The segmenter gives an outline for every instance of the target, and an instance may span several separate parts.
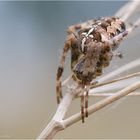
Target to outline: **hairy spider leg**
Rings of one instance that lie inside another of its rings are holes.
[[[62,92],[61,79],[64,68],[64,65],[67,54],[70,48],[71,44],[70,40],[67,40],[63,49],[62,56],[61,57],[60,64],[57,70],[56,83],[56,93],[57,101],[58,105],[60,102],[60,98],[62,98]]]
[[[86,122],[85,121],[84,118],[87,117],[88,117],[88,95],[90,87],[90,85],[89,85],[85,87],[83,85],[82,87],[83,89],[81,97],[81,115],[82,123]]]
[[[86,91],[85,100],[85,116],[88,117],[88,90]]]
[[[84,123],[84,119],[85,115],[84,108],[85,100],[84,102],[85,95],[84,97],[84,92],[83,90],[81,97],[81,115],[82,123]]]
[[[56,83],[56,91],[57,101],[58,105],[60,102],[60,98],[62,98],[62,86],[61,81],[62,77],[61,79],[64,69],[64,65],[67,54],[70,49],[72,50],[72,45],[76,43],[77,41],[77,40],[74,35],[75,34],[69,34],[66,41],[64,46],[63,49],[62,56],[61,57],[60,64],[57,70]]]
[[[71,34],[72,33],[76,33],[76,31],[86,29],[84,28],[88,28],[91,27],[93,23],[95,23],[96,20],[89,20],[89,21],[77,24],[73,25],[72,24],[69,28],[68,26],[67,33]]]
[[[88,99],[89,95],[88,97],[90,86],[89,84],[87,87],[86,85],[86,89],[85,100],[85,116],[88,117]]]
[[[74,25],[70,25],[72,26],[68,27],[67,32],[69,34],[77,32],[76,31],[81,29],[81,24],[78,24]]]

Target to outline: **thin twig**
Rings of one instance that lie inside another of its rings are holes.
[[[92,84],[90,88],[92,88],[90,89],[97,87],[98,87],[109,84],[123,80],[133,77],[140,76],[140,72],[137,72],[132,74],[119,78],[115,79],[110,81],[97,84],[93,85]]]
[[[135,90],[140,88],[140,81],[138,82],[137,82],[133,84],[132,85],[127,87],[111,96],[104,99],[100,101],[95,104],[94,104],[88,108],[89,115],[90,115],[95,112],[101,109],[109,104],[110,104],[115,101],[125,96],[134,91],[135,91]],[[68,118],[63,121],[63,126],[65,126],[65,128],[81,120],[81,116],[80,112]]]
[[[50,123],[48,125],[42,132],[37,139],[42,140],[46,139],[50,139],[59,131],[63,130],[67,127],[81,120],[81,114],[80,112],[64,120],[62,119],[67,111],[64,105],[67,105],[67,110],[70,104],[70,101],[74,98],[73,94],[69,93],[67,93],[63,99],[57,110],[57,111]],[[89,107],[88,110],[89,115],[90,115],[95,112],[101,109],[109,104],[110,104],[115,101],[118,100],[123,97],[129,94],[139,88],[140,88],[140,81],[133,84],[134,85],[129,86],[109,97],[104,99]],[[66,102],[67,100],[68,102],[68,103]]]
[[[96,97],[106,97],[111,96],[117,93],[94,93],[96,94],[89,93],[89,96],[93,97],[91,96]],[[140,92],[133,92],[125,96],[131,96],[132,97],[136,96],[140,96]]]
[[[110,93],[106,92],[108,93],[89,93],[89,96],[92,97],[106,97],[111,96],[117,93]],[[125,95],[131,97],[140,96],[140,92],[133,92],[127,95]],[[75,96],[78,98],[81,97],[80,93],[79,95]]]
[[[69,82],[72,77],[73,74],[72,74],[62,82],[62,86],[64,86]]]
[[[66,93],[64,97],[60,103],[54,116],[50,122],[47,126],[41,133],[38,137],[37,139],[42,139],[40,140],[47,139],[52,139],[55,134],[59,131],[64,129],[63,123],[62,123],[66,113],[67,112],[70,105],[73,99],[76,95],[77,94],[81,91],[80,90],[77,86],[76,88],[77,85],[75,85],[75,93],[69,92]]]
[[[62,121],[64,117],[66,112],[67,112],[68,108],[71,103],[72,99],[74,98],[74,94],[67,93],[62,100],[59,106],[58,107],[58,108],[54,116],[50,122],[47,126],[41,133],[38,137],[37,139],[43,140],[44,139],[52,139],[55,134],[59,131],[63,129],[64,129],[62,122]]]

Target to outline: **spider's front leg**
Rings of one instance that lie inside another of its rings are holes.
[[[85,106],[85,102],[84,98],[85,100],[84,89],[81,96],[81,115],[82,123],[84,123],[85,113],[84,108],[85,110],[84,104]]]
[[[56,83],[56,93],[57,101],[58,105],[60,102],[60,98],[62,98],[62,89],[61,80],[64,68],[64,65],[67,54],[73,43],[74,42],[76,41],[74,36],[72,35],[74,34],[70,34],[67,39],[64,46],[60,62],[60,64],[57,70]]]
[[[69,28],[68,26],[67,33],[72,34],[70,33],[75,33],[79,30],[81,30],[91,27],[92,24],[95,23],[96,20],[89,20],[89,21],[77,24],[71,25]]]
[[[70,40],[67,40],[65,43],[65,45],[63,49],[62,56],[61,57],[60,64],[57,70],[56,83],[56,92],[57,102],[59,105],[60,101],[60,98],[62,98],[62,94],[61,79],[64,68],[65,59],[70,48],[71,43]]]
[[[85,100],[85,116],[88,117],[88,100],[90,87],[89,84],[87,87],[86,85],[86,89]]]

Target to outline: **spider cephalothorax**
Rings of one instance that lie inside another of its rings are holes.
[[[114,17],[104,17],[106,18],[101,18],[97,20],[91,20],[87,22],[70,26],[67,31],[68,32],[68,36],[64,46],[60,64],[58,68],[57,75],[57,83],[56,87],[57,97],[57,102],[59,103],[62,97],[61,82],[61,78],[63,71],[64,66],[65,58],[67,54],[68,50],[71,50],[71,69],[73,73],[73,74],[72,78],[84,89],[83,92],[83,96],[85,91],[86,93],[86,98],[84,102],[84,97],[81,97],[81,101],[86,103],[84,108],[83,103],[81,103],[82,122],[83,121],[84,123],[84,113],[88,116],[87,108],[88,104],[87,102],[88,90],[91,83],[93,79],[94,79],[102,74],[102,69],[105,67],[109,66],[109,64],[111,60],[114,55],[121,57],[120,53],[115,51],[123,38],[123,37],[127,35],[127,31],[126,31],[124,22],[119,19],[120,18]],[[85,107],[85,112],[84,110]]]

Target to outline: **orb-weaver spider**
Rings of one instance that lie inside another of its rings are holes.
[[[117,56],[121,58],[122,54],[121,53],[116,51],[120,43],[123,39],[128,33],[128,30],[126,30],[125,24],[120,18],[116,17],[106,17],[95,20],[91,20],[83,23],[70,26],[67,31],[68,34],[67,39],[64,46],[63,51],[60,62],[57,72],[56,85],[56,89],[57,101],[59,104],[62,97],[61,77],[63,72],[65,59],[69,50],[71,51],[71,69],[73,74],[72,76],[73,80],[77,82],[78,84],[83,90],[81,98],[81,112],[82,122],[84,122],[84,116],[88,117],[88,91],[93,79],[94,79],[98,76],[102,75],[102,72],[103,68],[109,66],[110,62],[111,61],[113,56]]]

